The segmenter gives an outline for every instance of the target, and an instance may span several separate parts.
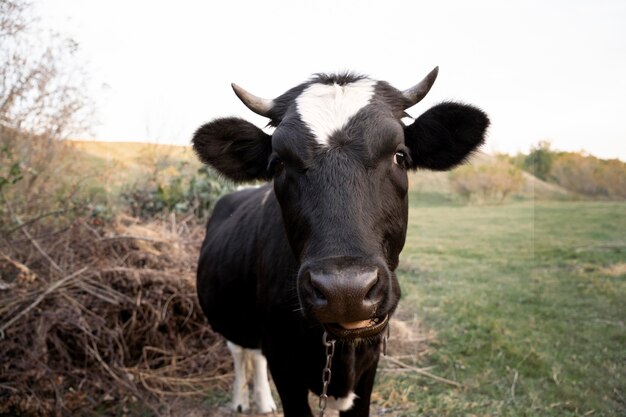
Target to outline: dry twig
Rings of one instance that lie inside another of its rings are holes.
[[[70,280],[75,278],[87,270],[89,268],[85,267],[57,281],[52,284],[31,304],[7,322],[4,325],[0,326],[0,340],[4,340],[4,331],[14,323],[43,301],[46,296],[61,287]]]
[[[423,369],[412,366],[390,356],[383,356],[383,358],[392,363],[403,368],[408,369],[418,374],[432,379],[438,382],[453,386],[459,388],[463,388],[463,385],[455,381],[450,380],[433,374]]]

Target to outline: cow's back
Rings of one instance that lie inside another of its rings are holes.
[[[227,339],[241,346],[249,348],[259,348],[260,342],[258,315],[256,311],[256,237],[261,216],[261,206],[265,195],[271,191],[270,185],[264,187],[241,190],[223,197],[217,202],[207,226],[206,236],[202,245],[197,276],[197,290],[201,306],[213,329],[221,334]]]

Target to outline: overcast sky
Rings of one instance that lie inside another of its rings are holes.
[[[401,90],[418,82],[435,66],[440,65],[440,74],[428,97],[408,112],[415,116],[442,100],[457,100],[478,105],[493,119],[486,150],[514,153],[547,138],[560,150],[584,150],[601,157],[626,159],[626,0],[496,1],[343,1],[339,0],[199,1],[127,1],[39,0],[37,8],[45,24],[73,37],[79,43],[91,77],[99,124],[94,130],[97,140],[136,141],[188,144],[195,128],[214,117],[239,115],[263,126],[266,121],[247,110],[233,94],[229,83],[235,82],[257,95],[270,98],[307,79],[312,73],[352,70],[389,82]]]

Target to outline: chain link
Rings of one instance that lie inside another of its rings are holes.
[[[328,336],[327,332],[324,332],[322,341],[326,351],[326,363],[324,369],[323,368],[322,381],[323,383],[322,392],[319,398],[319,408],[320,412],[319,417],[324,417],[325,412],[327,404],[328,397],[327,393],[328,387],[330,383],[332,374],[331,368],[332,360],[334,354],[335,346],[335,340],[328,340]]]

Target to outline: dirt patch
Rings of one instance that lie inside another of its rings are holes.
[[[413,363],[418,361],[428,353],[429,341],[433,340],[435,336],[433,330],[426,330],[419,319],[416,317],[402,319],[400,318],[390,320],[390,336],[388,344],[388,355],[400,359],[408,359]],[[401,312],[398,316],[402,317]]]
[[[614,277],[625,275],[626,275],[626,263],[616,263],[604,268],[602,268],[601,272],[606,275],[608,275]]]

